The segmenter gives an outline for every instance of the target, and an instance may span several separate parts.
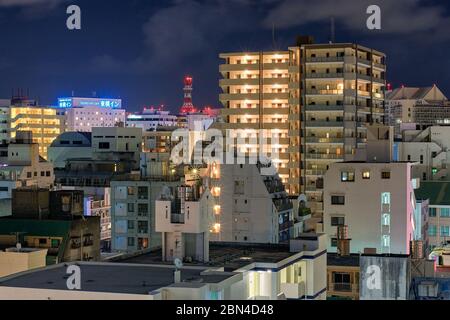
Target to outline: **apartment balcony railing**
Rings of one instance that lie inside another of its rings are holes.
[[[321,176],[325,175],[326,171],[327,170],[305,170],[306,175],[317,176]]]
[[[344,90],[338,89],[307,89],[305,90],[307,95],[342,95],[344,94]]]
[[[342,105],[308,105],[306,106],[305,107],[306,111],[342,111],[344,110],[344,106]]]
[[[174,224],[184,224],[185,222],[185,218],[184,214],[171,214],[171,223]]]
[[[340,56],[342,57],[307,57],[306,60],[307,63],[318,62],[344,62],[344,56]]]
[[[344,139],[342,138],[338,138],[314,137],[309,137],[305,138],[306,143],[340,143],[338,144],[344,143]]]
[[[292,202],[288,199],[274,199],[273,201],[275,206],[279,212],[283,211],[290,210],[294,207],[293,206]]]
[[[354,284],[348,283],[331,283],[330,286],[329,291],[337,292],[341,292],[356,293],[359,291],[359,286]]]
[[[343,127],[344,123],[343,121],[330,121],[322,120],[324,121],[316,120],[306,120],[306,127]]]
[[[330,78],[342,78],[344,77],[344,73],[306,73],[306,78],[314,79],[318,79],[325,78],[323,79]]]
[[[343,155],[332,154],[320,153],[307,153],[306,155],[306,159],[310,160],[325,159],[325,160],[329,159],[334,160],[334,159],[338,160],[343,159]]]
[[[315,185],[306,185],[305,188],[306,191],[323,191],[323,187],[319,187]]]

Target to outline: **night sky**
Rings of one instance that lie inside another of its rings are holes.
[[[330,17],[334,15],[336,23],[336,42],[354,42],[383,51],[388,55],[388,81],[394,85],[425,86],[436,84],[450,95],[450,1],[388,0],[381,1],[351,0],[178,0],[83,0],[79,1],[51,0],[0,0],[0,98],[10,98],[12,88],[29,89],[31,98],[37,98],[43,104],[56,104],[57,98],[63,96],[92,96],[93,91],[100,97],[122,98],[128,111],[138,111],[142,106],[164,104],[174,111],[182,104],[182,79],[185,74],[194,76],[194,102],[197,106],[210,105],[218,106],[219,52],[285,49],[294,43],[297,34],[313,35],[317,42],[328,42],[330,31]],[[66,28],[66,7],[71,4],[80,5],[82,13],[82,30],[72,32]],[[366,7],[376,3],[382,8],[382,30],[371,31],[366,28]],[[272,40],[272,26],[275,25],[275,45]]]

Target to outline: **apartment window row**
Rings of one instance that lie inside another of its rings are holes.
[[[439,228],[440,233],[439,233],[441,237],[450,237],[450,226],[440,226],[440,230]],[[437,233],[438,229],[436,225],[429,225],[428,230],[428,235],[433,237],[437,236]]]
[[[40,174],[41,177],[49,177],[51,176],[51,172],[49,171],[41,171]],[[27,172],[27,178],[32,178],[33,176],[36,177],[38,176],[38,172],[36,170],[33,174],[33,172]]]
[[[429,208],[429,216],[432,217],[436,217],[437,215],[438,209],[439,211],[439,216],[443,218],[447,218],[450,217],[450,208]]]
[[[355,172],[353,171],[342,171],[341,174],[341,182],[355,182]],[[371,173],[369,170],[366,170],[362,171],[361,176],[363,180],[370,180],[371,178]],[[382,171],[381,174],[381,179],[382,179],[386,180],[391,178],[391,172],[389,171]]]

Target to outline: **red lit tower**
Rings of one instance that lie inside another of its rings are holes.
[[[185,76],[184,81],[184,87],[183,91],[184,91],[184,101],[180,111],[181,114],[185,114],[190,113],[197,112],[193,104],[192,100],[193,82],[193,78],[190,76]]]

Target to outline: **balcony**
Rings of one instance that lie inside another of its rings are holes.
[[[306,63],[334,63],[338,62],[340,63],[344,62],[344,56],[340,56],[342,57],[307,57],[306,59]]]
[[[305,170],[306,175],[311,176],[321,176],[325,175],[326,171],[327,170]]]
[[[223,64],[219,66],[219,71],[221,72],[240,71],[247,71],[245,70],[254,71],[259,71],[260,67],[260,64],[258,63],[256,64]]]
[[[319,73],[306,73],[306,79],[329,79],[338,78],[342,78],[344,77],[344,73],[329,73],[321,72]]]
[[[310,208],[299,208],[299,217],[303,217],[311,215],[311,213],[312,213]]]
[[[325,112],[334,111],[342,111],[344,110],[344,106],[342,105],[307,105],[309,106],[305,106],[306,111],[327,111]]]
[[[343,127],[344,123],[343,121],[328,121],[322,120],[324,121],[311,120],[307,120],[306,123],[306,127],[339,127],[339,128]]]
[[[344,143],[344,139],[342,138],[335,138],[317,137],[309,137],[305,138],[306,143],[314,144],[319,143],[338,144],[342,144]]]
[[[288,198],[283,198],[285,199],[273,199],[273,202],[278,212],[290,210],[293,208],[293,204],[292,203]]]
[[[176,213],[172,213],[171,216],[171,220],[170,220],[172,224],[184,224],[185,222],[185,215],[183,214]]]
[[[359,291],[359,286],[354,284],[348,283],[331,283],[328,290],[331,292],[335,292],[348,293],[357,294]]]
[[[341,89],[306,89],[306,95],[343,95],[344,93],[345,92]]]
[[[306,159],[311,160],[341,160],[343,159],[343,155],[332,154],[322,153],[307,153],[306,155]]]

